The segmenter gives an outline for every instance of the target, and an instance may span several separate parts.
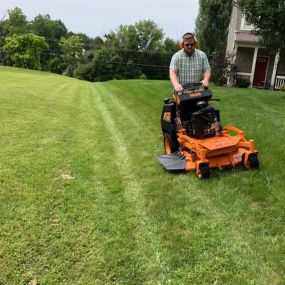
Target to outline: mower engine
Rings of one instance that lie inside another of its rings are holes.
[[[220,133],[221,129],[219,111],[214,109],[213,107],[208,105],[209,104],[205,101],[199,101],[196,105],[199,110],[192,113],[189,121],[185,121],[184,123],[184,127],[186,130],[186,134],[192,137],[197,138],[205,138],[215,136],[215,135]]]

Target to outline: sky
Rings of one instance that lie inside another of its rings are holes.
[[[84,33],[90,37],[103,36],[111,31],[116,31],[120,24],[127,25],[133,24],[141,20],[153,20],[163,31],[166,36],[178,41],[185,32],[194,32],[196,18],[198,14],[199,6],[199,0],[84,0],[80,1],[76,0],[36,0],[32,1],[26,0],[0,0],[0,19],[8,16],[7,10],[17,7],[21,8],[28,20],[32,20],[36,16],[40,14],[49,14],[52,20],[60,19],[64,23],[68,30],[77,33]]]

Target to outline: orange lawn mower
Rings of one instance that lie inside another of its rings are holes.
[[[164,99],[164,104],[161,118],[161,122],[164,144],[166,155],[159,156],[159,160],[166,170],[171,171],[188,171],[195,170],[198,177],[202,179],[210,177],[210,169],[217,168],[221,170],[225,168],[232,167],[242,164],[247,168],[254,168],[259,166],[258,152],[255,148],[254,141],[245,139],[244,132],[233,126],[226,126],[222,128],[220,121],[220,113],[213,106],[209,105],[209,101],[220,101],[217,99],[212,99],[212,93],[210,89],[202,88],[201,83],[188,83],[183,85],[183,91],[178,93],[175,91],[172,99]]]

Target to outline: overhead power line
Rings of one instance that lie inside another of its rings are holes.
[[[167,55],[173,55],[173,53],[162,52],[156,51],[147,51],[132,49],[127,49],[119,48],[108,46],[109,51],[110,50],[114,50],[122,52],[130,52],[139,53],[150,54]],[[89,50],[90,48],[94,48],[95,44],[90,44],[86,45],[83,45],[82,48],[85,49]],[[46,38],[44,39],[48,42],[55,42],[59,43],[59,41],[54,39]],[[6,38],[6,36],[0,36],[0,38]]]
[[[164,65],[146,64],[142,63],[124,62],[109,61],[105,60],[100,60],[96,59],[97,62],[99,62],[107,64],[118,64],[125,65],[140,66],[144,67],[163,68],[169,68],[169,66]],[[36,54],[39,54],[41,56],[49,55],[51,56],[59,57],[63,56],[60,54],[45,52],[39,52]],[[81,60],[83,61],[86,62],[91,62],[94,60],[92,59],[85,58]],[[0,53],[8,54],[9,55],[10,53],[1,49],[0,48]],[[74,58],[79,61],[80,61],[80,57],[79,59]]]

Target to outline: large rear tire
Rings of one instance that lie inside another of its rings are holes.
[[[175,152],[179,150],[179,145],[177,141],[178,140],[175,140],[171,137],[169,133],[165,132],[164,131],[163,137],[164,135],[164,146],[165,152],[166,154],[170,154]]]
[[[199,170],[198,177],[201,179],[206,179],[210,178],[210,169],[208,165],[206,164],[203,164],[199,165]]]

